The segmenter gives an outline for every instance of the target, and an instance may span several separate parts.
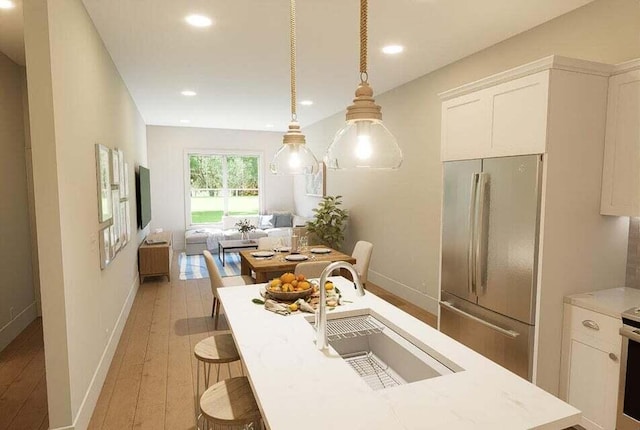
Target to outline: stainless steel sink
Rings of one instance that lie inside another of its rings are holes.
[[[424,345],[420,347],[407,340],[408,334],[402,335],[392,328],[384,319],[367,309],[351,315],[330,315],[327,322],[329,344],[367,383],[374,390],[387,388],[454,373],[464,370]]]

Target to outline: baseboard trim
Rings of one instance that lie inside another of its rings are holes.
[[[418,306],[435,315],[438,315],[438,299],[416,290],[408,286],[379,273],[369,269],[368,279],[372,281],[371,282],[384,289]]]
[[[122,333],[138,289],[139,285],[139,280],[137,276],[133,280],[129,293],[111,333],[111,335],[100,360],[84,398],[81,404],[72,426],[58,428],[53,430],[83,430],[87,428],[96,405]]]
[[[13,341],[38,315],[36,303],[35,301],[30,304],[11,320],[0,329],[0,352]]]

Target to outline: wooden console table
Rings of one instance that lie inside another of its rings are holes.
[[[171,232],[157,233],[149,234],[140,246],[138,256],[140,283],[143,283],[145,277],[156,276],[166,276],[170,282],[170,276],[172,256],[172,236]]]

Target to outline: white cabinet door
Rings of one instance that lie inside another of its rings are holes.
[[[609,89],[605,145],[601,207],[601,213],[607,215],[634,216],[640,216],[640,70],[636,70],[611,77],[609,81]]]
[[[603,350],[571,338],[569,369],[568,403],[581,410],[583,414],[583,424],[588,429],[596,429],[615,430],[619,369],[618,353],[615,354],[615,360],[610,357],[611,351]]]
[[[550,71],[546,70],[535,74],[511,81],[491,88],[489,92],[491,113],[491,147],[490,152],[492,157],[508,156],[544,153],[546,148],[548,99],[549,91],[549,81]]]
[[[523,155],[544,153],[546,148],[548,99],[550,74],[547,70],[444,101],[442,107],[442,160],[446,161]]]
[[[442,130],[441,134],[442,144],[442,161],[484,158],[490,156],[490,113],[486,91],[479,91],[443,102],[442,109]]]

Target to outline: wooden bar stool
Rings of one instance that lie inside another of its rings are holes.
[[[206,390],[200,400],[200,409],[204,419],[205,429],[210,430],[234,429],[255,430],[262,429],[262,421],[259,409],[247,377],[243,376],[226,379],[216,383]]]
[[[231,375],[230,363],[240,360],[240,357],[231,334],[225,333],[215,335],[207,338],[197,343],[194,349],[194,355],[198,361],[197,368],[197,381],[195,401],[195,406],[196,422],[198,422],[199,416],[199,408],[198,406],[200,394],[200,365],[202,362],[204,375],[205,390],[210,386],[210,372],[212,363],[217,366],[216,378],[216,382],[219,381],[220,371],[220,366],[226,363],[229,371],[229,375]]]

